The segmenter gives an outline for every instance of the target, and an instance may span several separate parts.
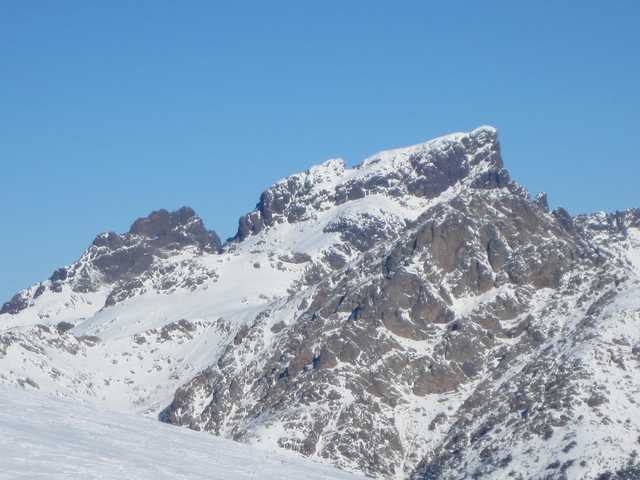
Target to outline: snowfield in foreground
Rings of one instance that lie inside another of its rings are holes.
[[[142,480],[183,479],[196,480],[289,479],[332,480],[362,478],[329,467],[304,460],[297,456],[257,449],[202,433],[171,426],[138,416],[114,413],[79,403],[36,393],[26,392],[9,387],[1,387],[0,395],[0,479],[123,479]]]

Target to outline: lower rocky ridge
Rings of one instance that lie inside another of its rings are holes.
[[[136,220],[126,234],[106,232],[97,236],[78,261],[71,265],[57,269],[48,280],[18,293],[0,307],[0,314],[14,315],[36,305],[37,299],[62,293],[80,298],[94,294],[92,300],[101,302],[86,313],[93,313],[103,306],[111,306],[146,289],[166,292],[176,288],[194,288],[213,276],[213,272],[204,270],[188,258],[182,259],[181,266],[173,257],[178,257],[188,251],[194,256],[219,252],[222,246],[216,232],[206,230],[203,222],[190,207],[183,207],[175,211],[159,210]]]

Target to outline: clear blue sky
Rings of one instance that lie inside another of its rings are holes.
[[[491,124],[499,128],[505,161],[510,173],[533,192],[547,190],[552,206],[565,206],[573,213],[639,206],[640,18],[640,1],[516,2],[332,2],[164,2],[6,1],[0,3],[0,299],[6,299],[19,289],[49,276],[53,269],[76,259],[97,233],[107,230],[125,231],[134,219],[154,209],[190,205],[224,238],[234,234],[238,216],[254,208],[260,192],[274,181],[331,157],[340,156],[352,165],[377,150],[420,142],[441,134]]]

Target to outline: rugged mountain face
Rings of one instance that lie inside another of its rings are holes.
[[[216,232],[206,230],[202,221],[191,208],[184,207],[176,211],[170,213],[165,210],[153,211],[149,216],[136,220],[128,233],[121,235],[111,232],[104,233],[96,237],[92,244],[75,264],[56,270],[47,281],[17,294],[0,308],[0,314],[8,314],[15,315],[31,306],[35,305],[38,298],[47,292],[60,293],[65,289],[78,294],[95,293],[106,287],[112,289],[105,303],[110,306],[134,289],[143,287],[143,283],[155,275],[166,277],[167,271],[158,268],[163,260],[186,250],[194,250],[199,252],[216,253],[221,250],[221,244]],[[156,286],[165,289],[174,287],[176,282],[170,280]]]
[[[640,449],[640,409],[635,398],[640,386],[640,210],[572,217],[561,208],[550,213],[544,194],[533,199],[504,169],[495,129],[485,126],[466,134],[453,134],[421,145],[379,153],[353,169],[336,159],[281,181],[263,193],[255,210],[241,218],[237,235],[223,247],[190,209],[157,212],[135,222],[128,235],[101,234],[76,264],[56,272],[49,281],[22,292],[4,306],[0,318],[0,380],[155,415],[163,421],[251,443],[284,448],[378,478],[630,478],[637,473],[636,450]]]

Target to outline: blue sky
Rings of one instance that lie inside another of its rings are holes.
[[[53,269],[76,259],[97,233],[107,230],[126,231],[134,219],[154,209],[190,205],[224,238],[234,234],[238,216],[253,208],[261,191],[277,179],[332,157],[343,157],[351,165],[378,150],[417,143],[445,133],[491,124],[499,129],[505,162],[514,177],[534,192],[547,190],[552,206],[564,206],[573,213],[639,207],[638,184],[640,161],[638,153],[640,62],[640,1],[498,2],[162,2],[69,2],[1,2],[0,7],[0,299],[7,299],[19,289],[49,276]]]

